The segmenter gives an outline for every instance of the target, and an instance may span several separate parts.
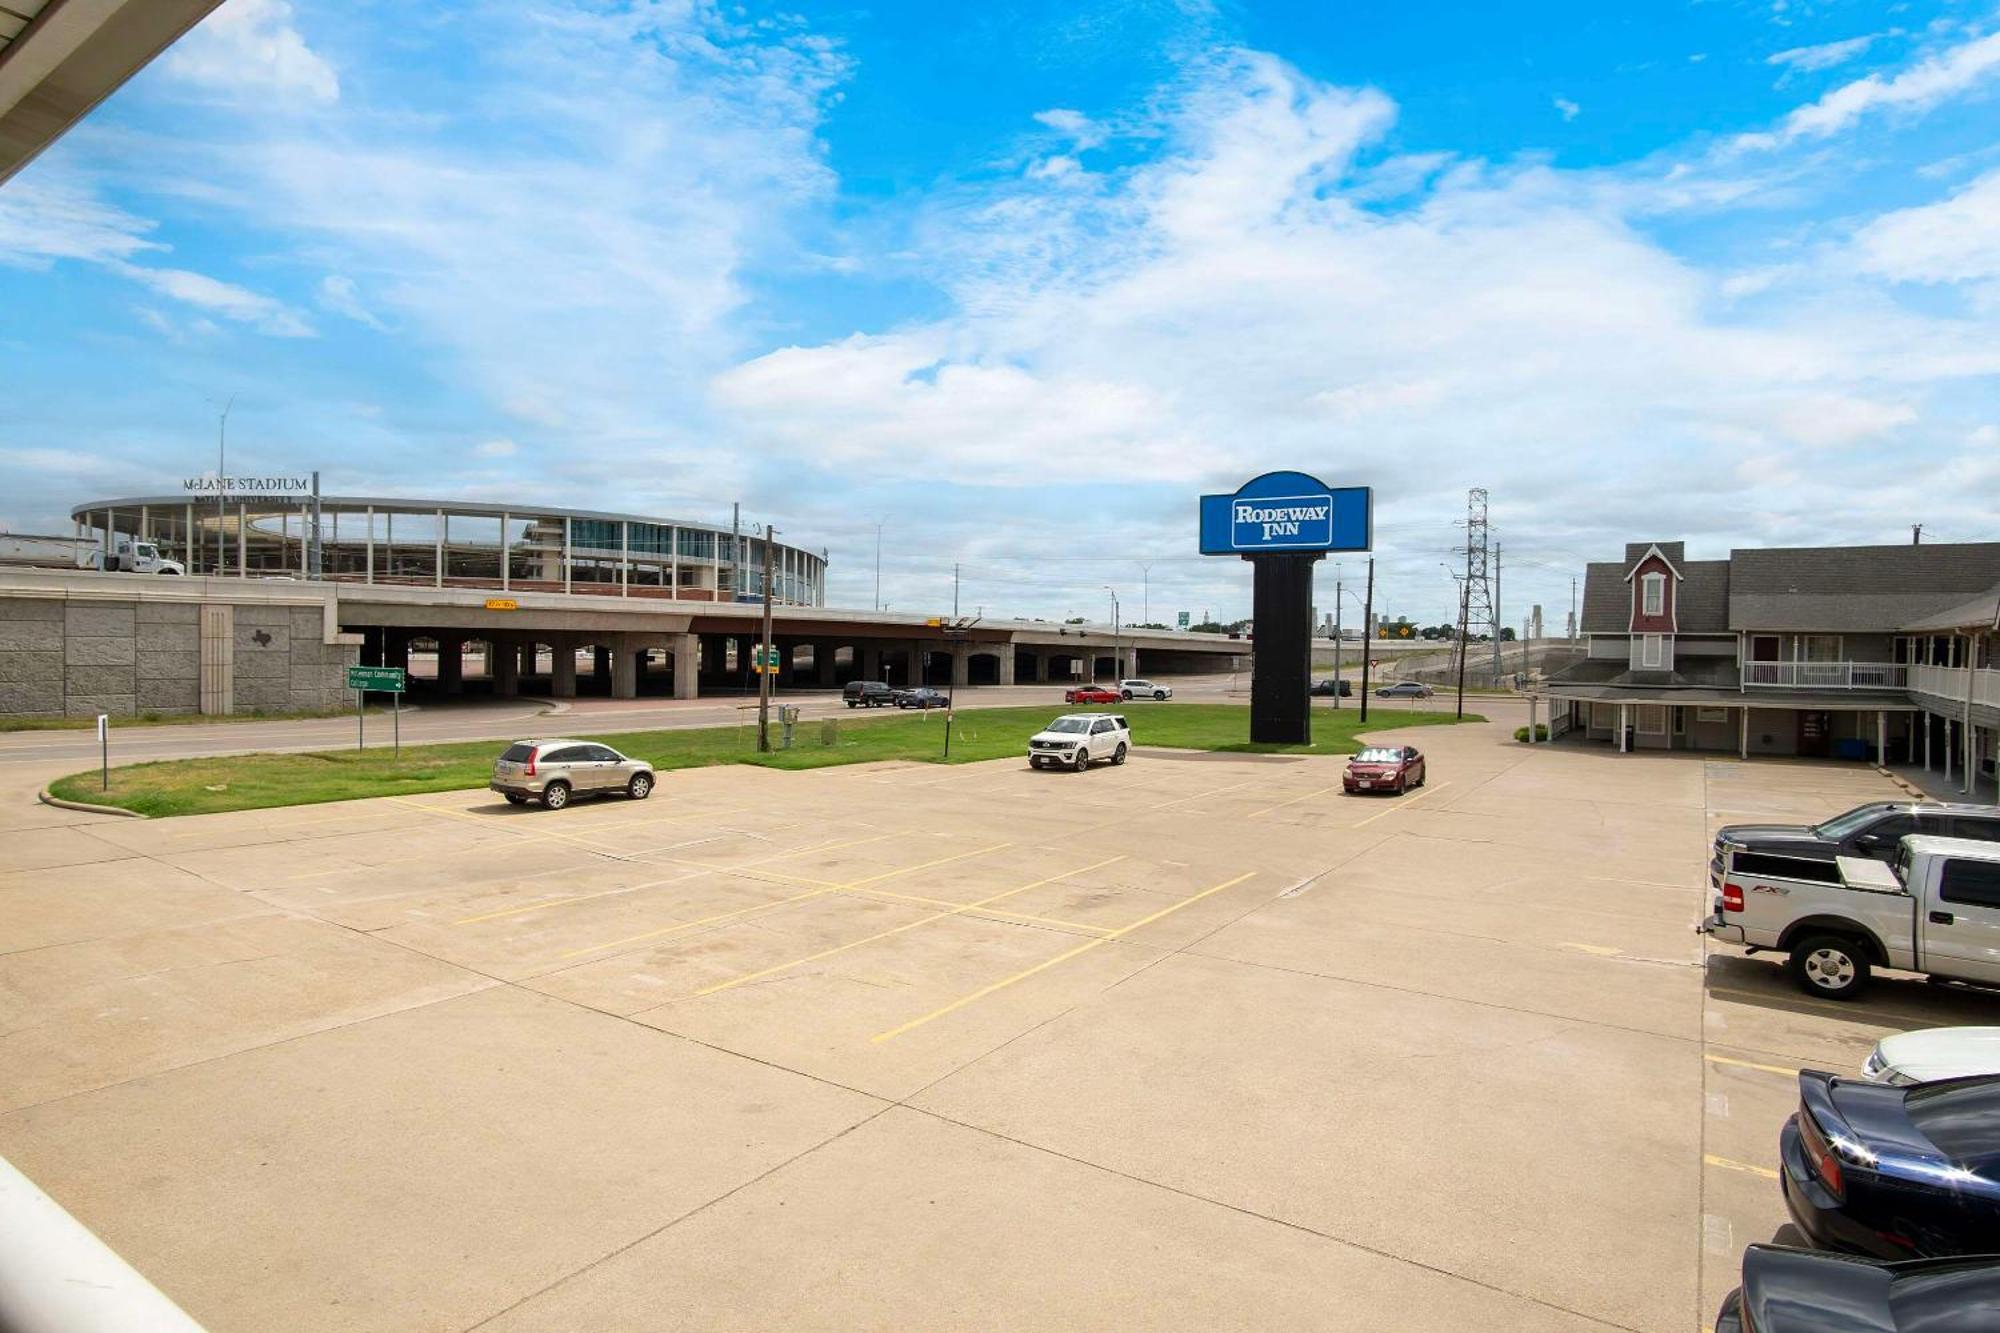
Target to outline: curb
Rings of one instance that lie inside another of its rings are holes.
[[[566,714],[572,710],[572,706],[569,702],[551,700],[541,711],[540,716],[556,716]]]
[[[1928,801],[1933,800],[1925,792],[1880,765],[1876,765],[1876,771],[1885,777],[1902,790],[1918,801]]]
[[[45,786],[38,794],[38,799],[43,803],[53,807],[89,813],[145,819],[149,817],[142,813],[122,808],[74,801],[56,797]]]

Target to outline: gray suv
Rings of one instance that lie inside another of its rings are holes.
[[[560,738],[516,741],[496,760],[489,786],[515,805],[538,799],[548,809],[563,809],[573,797],[622,793],[640,801],[650,795],[656,780],[651,764],[628,757],[600,743]]]

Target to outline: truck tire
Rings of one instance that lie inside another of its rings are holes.
[[[1121,742],[1116,748],[1112,757],[1113,766],[1125,764],[1127,758],[1128,750],[1126,745]]]
[[[1076,750],[1073,760],[1073,770],[1080,773],[1088,770],[1090,763],[1090,757],[1088,747],[1081,744]]]
[[[1791,950],[1788,966],[1797,984],[1808,993],[1825,999],[1846,1000],[1854,998],[1865,989],[1871,979],[1871,966],[1864,947],[1853,938],[1834,934],[1815,934],[1800,940]]]

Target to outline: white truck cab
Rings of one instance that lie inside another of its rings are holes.
[[[156,543],[149,540],[138,540],[120,537],[108,558],[100,547],[87,551],[79,563],[86,568],[99,568],[112,571],[173,575],[184,575],[186,571],[181,562],[161,557]]]
[[[1066,767],[1082,772],[1095,760],[1123,764],[1131,750],[1131,734],[1127,720],[1121,715],[1097,713],[1063,714],[1029,739],[1028,756],[1032,769],[1048,765]]]
[[[1743,945],[1752,953],[1769,949],[1787,954],[1794,979],[1809,993],[1832,999],[1850,999],[1865,987],[1876,965],[1918,972],[1944,979],[2000,986],[2000,843],[1935,836],[1907,836],[1889,863],[1865,857],[1839,856],[1830,875],[1823,864],[1731,848],[1713,868],[1717,896],[1712,914],[1697,928],[1716,939]]]

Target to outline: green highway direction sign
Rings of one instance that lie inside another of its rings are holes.
[[[1186,611],[1182,611],[1178,613],[1178,628],[1184,630],[1188,629],[1190,624],[1190,613]]]
[[[401,668],[365,666],[348,666],[346,670],[346,688],[360,691],[381,692],[398,694],[406,692],[406,671]]]

